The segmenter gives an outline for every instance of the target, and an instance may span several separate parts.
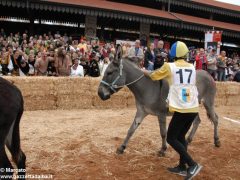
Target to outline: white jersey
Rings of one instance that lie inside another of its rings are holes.
[[[195,108],[199,106],[198,101],[198,93],[196,85],[195,86],[196,80],[196,71],[193,65],[192,65],[188,67],[179,67],[174,63],[169,63],[172,75],[172,84],[170,87],[168,98],[169,104],[172,108],[185,110],[188,109]]]

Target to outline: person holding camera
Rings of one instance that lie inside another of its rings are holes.
[[[99,63],[99,57],[94,53],[92,53],[92,58],[90,62],[89,69],[89,75],[92,77],[99,77],[100,75],[100,71],[98,61]]]
[[[217,58],[217,69],[218,77],[218,81],[226,81],[226,76],[225,72],[226,64],[227,57],[226,56],[226,51],[221,51],[221,55]]]
[[[11,72],[13,76],[27,76],[29,71],[29,65],[27,61],[28,60],[25,60],[23,56],[23,52],[20,50],[15,50],[13,53],[13,55],[11,55],[10,60],[8,66],[9,71]]]
[[[212,76],[214,80],[216,80],[217,70],[217,65],[216,67],[217,62],[216,49],[211,49],[211,50],[207,57],[207,72]]]
[[[156,58],[154,64],[154,70],[161,68],[164,63],[166,60],[168,54],[167,53],[163,47],[164,47],[164,43],[162,40],[158,41],[157,49],[156,47],[154,51],[156,55]]]

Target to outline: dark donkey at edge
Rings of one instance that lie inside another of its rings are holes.
[[[134,95],[137,111],[133,122],[129,129],[126,137],[123,143],[117,150],[117,154],[122,154],[127,146],[129,140],[132,136],[145,117],[150,114],[158,117],[158,120],[160,128],[160,134],[162,138],[162,146],[159,152],[159,156],[164,156],[167,148],[166,141],[166,134],[167,129],[166,124],[166,117],[168,113],[167,103],[166,101],[168,94],[169,90],[169,86],[166,80],[157,81],[153,81],[148,77],[144,76],[137,64],[127,58],[122,58],[122,47],[118,45],[116,55],[113,61],[111,62],[106,70],[98,89],[98,95],[102,100],[106,100],[110,98],[112,94],[117,92],[126,85]],[[218,116],[215,112],[214,107],[214,100],[216,93],[216,86],[214,81],[211,76],[210,77],[206,71],[197,71],[197,76],[196,83],[199,94],[199,102],[202,101],[205,108],[208,116],[210,120],[214,125],[214,142],[216,147],[220,147],[220,141],[218,135]],[[194,135],[201,121],[199,116],[197,116],[193,123],[192,129],[187,139],[189,144],[192,140]]]
[[[25,179],[25,165],[26,157],[21,149],[20,144],[20,133],[19,126],[20,122],[23,112],[24,107],[23,106],[23,98],[21,93],[19,89],[14,85],[8,81],[0,77],[0,171],[0,179],[12,179],[13,171],[16,172],[9,160],[6,153],[5,148],[5,144],[11,154],[13,162],[17,165],[19,179]]]

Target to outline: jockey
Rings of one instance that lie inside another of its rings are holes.
[[[185,43],[178,41],[171,46],[170,56],[174,59],[174,63],[164,63],[162,67],[152,72],[147,71],[143,70],[144,74],[148,76],[153,80],[160,80],[165,78],[168,80],[170,87],[168,98],[169,110],[174,113],[168,128],[167,141],[172,147],[180,156],[180,160],[178,165],[173,168],[168,168],[169,171],[179,175],[186,176],[186,180],[190,180],[191,179],[198,174],[202,167],[202,166],[194,161],[187,151],[187,143],[185,137],[192,124],[194,120],[198,115],[199,108],[198,99],[198,93],[196,85],[196,71],[193,65],[186,61],[187,55],[189,51]]]

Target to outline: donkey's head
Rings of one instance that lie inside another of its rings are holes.
[[[111,95],[118,91],[124,86],[126,78],[126,75],[124,71],[123,70],[122,53],[122,49],[120,45],[118,45],[117,48],[116,54],[114,58],[107,68],[98,89],[98,93],[99,97],[103,100],[105,100],[109,99]]]

